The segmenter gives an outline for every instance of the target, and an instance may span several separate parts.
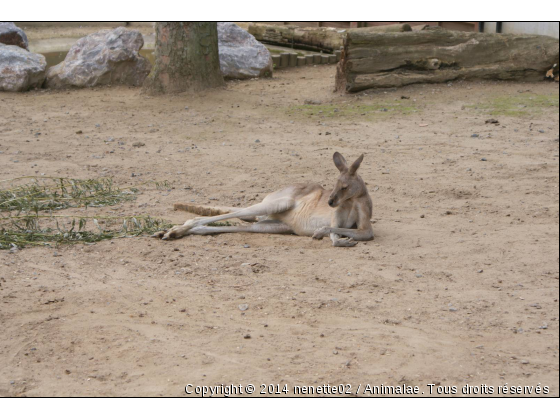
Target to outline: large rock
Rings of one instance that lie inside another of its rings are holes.
[[[40,87],[44,83],[46,71],[46,60],[44,56],[30,52],[17,46],[11,45],[5,45],[0,43],[0,91],[18,92]]]
[[[264,45],[257,41],[255,37],[236,25],[230,22],[218,22],[218,34],[220,65],[224,77],[230,79],[244,79],[264,76],[268,77],[272,76],[273,68],[272,58],[270,53]]]
[[[147,59],[138,54],[144,43],[141,33],[137,31],[127,30],[122,27],[111,30],[103,30],[80,39],[72,47],[63,62],[50,68],[47,73],[45,87],[52,88],[79,88],[113,84],[140,86],[150,71],[151,65]]]
[[[28,49],[28,40],[26,35],[24,31],[18,27],[12,22],[0,22],[0,43],[7,45],[13,45],[17,46],[21,48]]]

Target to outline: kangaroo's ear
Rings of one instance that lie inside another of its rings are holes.
[[[357,172],[361,165],[363,161],[364,157],[363,153],[352,165],[349,170],[349,174],[352,175],[353,175]]]
[[[348,167],[346,159],[338,152],[336,152],[333,157],[334,163],[341,173],[347,171]]]

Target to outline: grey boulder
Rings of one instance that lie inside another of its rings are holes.
[[[263,76],[268,77],[272,76],[273,68],[272,58],[270,53],[267,48],[252,35],[233,23],[229,22],[218,22],[218,35],[220,66],[224,77],[228,79],[243,79],[259,77]]]
[[[72,47],[63,62],[50,68],[47,72],[45,87],[58,89],[63,88],[76,88],[91,87],[101,85],[120,85],[141,86],[151,69],[150,61],[139,54],[139,50],[143,47],[144,41],[140,32],[119,27],[113,30],[103,30],[79,39]]]
[[[45,79],[47,61],[44,56],[30,52],[17,46],[11,45],[5,45],[0,42],[0,91],[19,92],[41,87]]]
[[[12,22],[0,22],[0,43],[7,45],[14,45],[24,49],[28,49],[28,40],[26,35],[24,31],[18,27]]]

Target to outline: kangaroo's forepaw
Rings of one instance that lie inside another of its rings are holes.
[[[336,241],[335,241],[333,245],[336,247],[354,247],[358,245],[358,242],[350,238],[346,238],[344,239],[340,239]]]
[[[312,238],[316,240],[321,240],[328,235],[329,235],[329,228],[327,227],[323,227],[316,230]]]

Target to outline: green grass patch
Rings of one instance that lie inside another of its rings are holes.
[[[172,227],[165,221],[145,215],[136,215],[120,217],[96,216],[79,216],[59,215],[54,213],[62,209],[113,206],[135,199],[139,192],[137,188],[121,189],[109,178],[82,180],[64,178],[32,177],[23,177],[0,181],[0,187],[7,186],[0,190],[0,249],[14,249],[32,246],[57,246],[63,244],[99,242],[103,240],[152,234]],[[160,189],[169,187],[168,182],[155,182],[155,188]]]
[[[229,222],[212,222],[214,223],[209,223],[208,226],[216,227],[220,227],[235,226]]]
[[[43,216],[35,214],[30,214],[23,216],[11,216],[0,218],[0,250],[23,248],[33,246],[57,246],[65,244],[86,243],[92,243],[120,238],[150,235],[163,230],[169,229],[172,225],[160,219],[155,219],[148,216],[136,216],[122,217],[47,215]]]
[[[108,178],[82,180],[62,178],[34,178],[31,182],[11,188],[0,190],[0,211],[36,212],[58,210],[74,207],[97,207],[110,206],[135,199],[138,190],[134,188],[121,189],[114,185],[112,179]],[[20,178],[8,181],[16,182],[26,178]]]
[[[540,95],[528,93],[518,94],[519,95],[497,97],[487,102],[468,106],[468,108],[483,111],[490,115],[500,115],[516,117],[531,116],[547,110],[558,112],[559,104],[559,98],[558,94],[554,95]]]

